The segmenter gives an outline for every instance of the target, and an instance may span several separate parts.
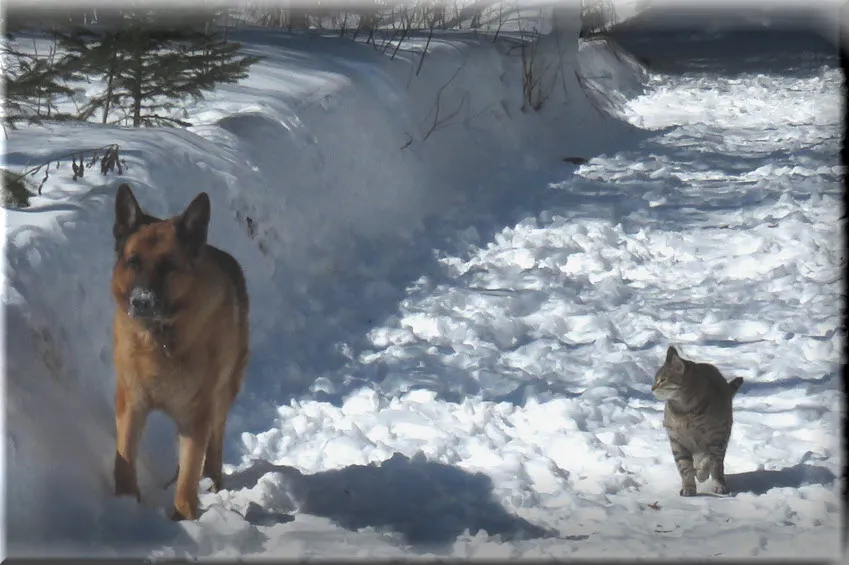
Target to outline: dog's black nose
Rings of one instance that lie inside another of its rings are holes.
[[[149,290],[140,288],[136,288],[131,293],[129,299],[130,315],[134,317],[148,317],[154,315],[156,308],[156,298],[154,293]]]

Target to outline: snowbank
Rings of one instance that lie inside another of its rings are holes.
[[[7,211],[4,286],[6,351],[7,539],[16,551],[61,552],[119,552],[190,534],[159,516],[168,496],[157,487],[173,470],[171,424],[153,416],[143,445],[141,487],[150,497],[143,506],[110,497],[113,448],[110,273],[113,256],[111,234],[113,191],[120,182],[129,182],[146,212],[165,217],[179,212],[199,190],[207,191],[212,199],[211,242],[232,252],[244,265],[253,306],[251,318],[253,358],[246,388],[228,428],[228,461],[237,458],[238,434],[268,429],[279,405],[287,403],[351,357],[342,339],[390,312],[404,281],[413,281],[415,260],[433,261],[428,247],[414,242],[424,225],[452,203],[465,202],[472,208],[481,191],[522,190],[517,174],[551,167],[565,157],[589,157],[635,129],[599,109],[604,100],[589,97],[577,83],[576,68],[611,88],[640,84],[640,69],[604,54],[605,47],[598,44],[578,50],[574,40],[540,56],[558,57],[558,83],[542,112],[521,112],[520,59],[498,44],[459,35],[433,39],[418,77],[418,52],[402,49],[393,61],[371,48],[340,40],[283,36],[273,32],[254,30],[240,34],[247,50],[266,56],[242,85],[222,87],[202,103],[187,108],[195,128],[133,130],[85,124],[65,124],[15,131],[7,139],[5,162],[13,167],[55,159],[64,161],[26,210]],[[123,177],[102,177],[91,170],[76,183],[69,180],[69,153],[117,142],[127,165]]]

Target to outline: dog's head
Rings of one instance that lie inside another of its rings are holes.
[[[117,304],[132,317],[144,322],[167,323],[181,307],[191,292],[195,276],[195,266],[206,242],[210,213],[210,202],[207,193],[199,193],[181,215],[163,220],[146,214],[142,211],[129,186],[122,183],[117,192],[113,233],[115,240],[116,258],[112,283],[112,291]]]

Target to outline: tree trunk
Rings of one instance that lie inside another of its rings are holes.
[[[119,37],[117,32],[114,37],[115,44],[113,47],[113,51],[107,76],[107,88],[104,103],[102,123],[106,125],[111,105],[113,94],[113,84],[115,73],[117,72],[117,68],[119,45]]]
[[[143,81],[143,52],[137,47],[134,53],[134,71],[132,87],[133,107],[133,127],[141,127],[141,113]]]

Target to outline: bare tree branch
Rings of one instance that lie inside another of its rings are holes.
[[[421,70],[423,62],[428,50],[433,35],[434,25],[436,20],[436,16],[435,12],[430,21],[429,33],[426,44],[421,56],[418,67],[416,71],[416,76],[418,76]]]
[[[456,69],[447,82],[442,85],[438,90],[434,106],[434,115],[432,125],[421,141],[424,142],[435,132],[445,127],[445,124],[458,115],[464,105],[467,101],[469,96],[468,92],[464,93],[459,105],[456,109],[446,116],[440,118],[441,97],[444,91],[456,78],[466,65],[468,59],[464,59],[463,63]]]

